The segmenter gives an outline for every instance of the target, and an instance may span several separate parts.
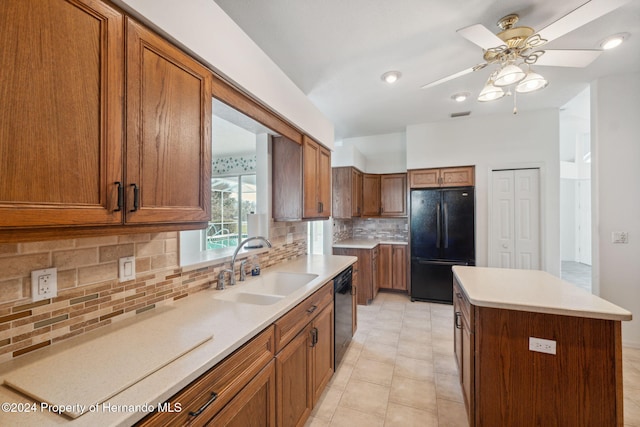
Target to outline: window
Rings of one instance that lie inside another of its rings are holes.
[[[212,217],[206,232],[206,250],[237,246],[240,241],[247,237],[247,214],[256,212],[256,174],[222,177],[212,177]]]
[[[324,237],[323,239],[324,231],[324,221],[309,221],[308,224],[307,249],[307,253],[310,255],[315,254],[324,254]]]

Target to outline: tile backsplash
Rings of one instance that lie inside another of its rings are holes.
[[[0,244],[0,362],[78,335],[188,296],[216,284],[218,272],[223,268],[223,263],[185,272],[179,265],[178,232],[166,232],[22,243]],[[306,254],[306,223],[272,223],[269,234],[273,247],[259,256],[260,266],[265,268]],[[54,267],[58,270],[58,297],[36,302],[31,301],[31,270]],[[118,259],[125,256],[136,256],[136,280],[119,283],[118,278]],[[288,233],[292,235],[293,243],[286,243]]]
[[[389,240],[408,241],[408,218],[366,218],[368,219],[352,218],[354,219],[333,220],[333,241],[336,242],[348,239],[368,239]]]

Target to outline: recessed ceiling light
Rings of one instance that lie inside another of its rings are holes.
[[[457,102],[464,102],[470,95],[470,93],[468,92],[461,92],[459,93],[453,94],[451,98]]]
[[[607,50],[612,49],[620,45],[628,36],[628,34],[624,33],[622,34],[618,34],[608,37],[604,40],[602,42],[600,45],[603,50]]]
[[[397,71],[389,71],[385,73],[381,76],[382,80],[389,84],[392,84],[396,82],[401,76],[401,72]]]

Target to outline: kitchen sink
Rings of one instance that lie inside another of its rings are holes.
[[[284,298],[284,296],[278,295],[270,295],[253,293],[243,292],[237,292],[233,293],[223,294],[216,297],[217,299],[240,303],[258,305],[271,305],[276,303]]]
[[[253,277],[245,284],[244,291],[260,294],[265,294],[281,296],[286,296],[301,288],[319,276],[315,274],[301,273],[275,272],[270,272],[257,277]]]

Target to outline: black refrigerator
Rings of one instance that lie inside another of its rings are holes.
[[[475,265],[475,228],[474,187],[461,187],[445,189],[411,189],[410,204],[411,301],[417,300],[451,304],[453,300],[452,282],[453,278],[452,265]]]

